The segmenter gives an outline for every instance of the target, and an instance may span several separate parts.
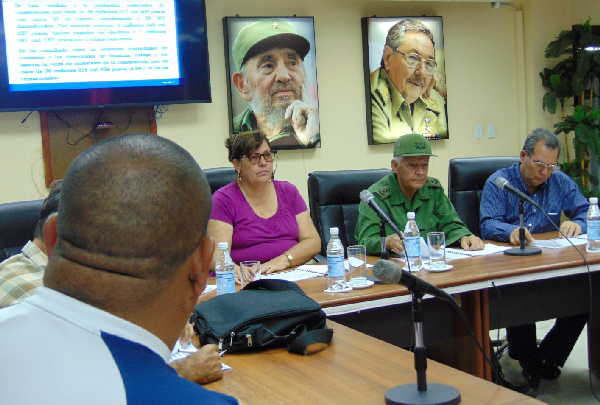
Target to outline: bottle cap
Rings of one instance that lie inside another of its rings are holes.
[[[408,212],[407,214],[407,218],[410,220],[415,219],[415,213],[413,212]]]
[[[217,249],[223,250],[227,250],[229,246],[228,243],[229,242],[219,242],[217,246],[219,248]]]
[[[598,202],[598,198],[596,197],[590,197],[589,200],[590,203],[593,204],[597,204]]]
[[[339,231],[338,227],[330,227],[330,229],[329,230],[331,235],[339,235]]]

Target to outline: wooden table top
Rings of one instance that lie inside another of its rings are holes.
[[[412,353],[328,320],[329,326],[335,330],[332,344],[325,350],[310,356],[301,356],[289,353],[283,348],[244,354],[227,354],[222,360],[233,369],[225,372],[224,379],[207,385],[208,389],[219,391],[237,397],[244,405],[267,404],[330,404],[335,405],[362,404],[384,404],[384,394],[386,390],[400,384],[415,383],[416,379]],[[517,405],[544,404],[542,402],[433,361],[428,360],[427,381],[452,385],[461,392],[461,405]]]
[[[584,265],[584,261],[573,247],[558,249],[542,249],[542,255],[526,256],[509,256],[502,253],[454,260],[450,263],[455,267],[451,271],[440,273],[432,273],[422,270],[414,274],[434,285],[441,288],[445,288],[479,282],[562,269],[570,268]],[[323,293],[327,282],[326,278],[322,277],[298,282],[307,295],[319,302],[323,308],[399,296],[408,294],[408,290],[404,286],[376,284],[373,288],[352,291],[347,293]],[[600,263],[600,254],[587,254],[583,245],[579,247],[590,264]],[[541,239],[555,237],[557,233],[549,233],[534,236]],[[368,262],[373,263],[380,259],[370,256]]]

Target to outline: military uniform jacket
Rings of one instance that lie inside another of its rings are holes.
[[[286,127],[278,134],[269,138],[268,138],[272,147],[280,148],[292,148],[296,149],[303,148],[310,148],[320,141],[318,140],[307,145],[302,145],[297,139],[293,127]],[[242,132],[254,131],[259,129],[254,113],[248,106],[243,112],[233,118],[233,133],[236,134]]]
[[[377,202],[402,231],[407,224],[407,213],[411,211],[415,212],[416,220],[422,237],[426,238],[427,232],[444,231],[447,245],[454,243],[464,236],[472,234],[461,220],[451,203],[444,193],[443,188],[437,179],[429,177],[423,187],[416,192],[411,201],[407,200],[400,190],[394,173],[386,176],[368,188],[374,195]],[[358,243],[366,245],[367,254],[379,254],[381,250],[381,242],[379,232],[379,225],[382,221],[372,208],[361,202],[359,206],[357,226],[355,230],[355,237]],[[387,224],[385,228],[386,236],[395,233]]]
[[[373,140],[377,143],[393,143],[399,136],[414,133],[418,133],[426,137],[438,137],[445,138],[447,134],[445,103],[444,98],[434,89],[430,90],[429,97],[419,98],[413,103],[413,109],[412,113],[409,105],[390,80],[385,70],[381,69],[371,72],[371,104],[372,132]]]

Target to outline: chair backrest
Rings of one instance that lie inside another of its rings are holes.
[[[0,261],[14,254],[18,253],[21,249],[28,241],[33,239],[34,230],[38,220],[43,200],[38,200],[15,202],[0,204]]]
[[[485,182],[489,176],[499,169],[507,167],[516,162],[519,162],[519,157],[507,156],[488,157],[459,158],[451,159],[449,163],[448,186],[448,192],[449,198],[461,218],[471,231],[476,235],[480,235],[479,224],[480,219],[479,210],[481,195]]]
[[[203,169],[211,188],[211,192],[213,193],[220,188],[228,184],[236,179],[236,173],[234,167],[220,167],[214,168]]]
[[[326,255],[326,246],[330,236],[329,227],[338,227],[342,243],[345,247],[356,244],[354,233],[356,225],[360,200],[359,193],[392,172],[388,169],[373,169],[365,170],[316,171],[308,175],[308,192],[311,217],[321,237],[321,254]]]

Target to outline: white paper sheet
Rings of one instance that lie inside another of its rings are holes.
[[[568,247],[572,246],[567,239],[560,237],[562,238],[557,238],[545,240],[535,240],[531,245],[542,248],[548,248],[552,249]],[[587,243],[587,235],[581,235],[577,237],[570,238],[570,241],[575,245],[583,245]]]
[[[171,362],[184,359],[185,358],[198,351],[198,349],[190,342],[185,345],[181,345],[179,339],[178,339],[170,355],[169,362]],[[229,370],[232,368],[226,364],[221,362],[223,371]]]
[[[502,252],[510,247],[497,245],[489,243],[485,243],[484,249],[471,251],[455,248],[446,248],[446,261],[454,260],[459,259],[463,259],[467,257],[471,257],[488,255]]]

